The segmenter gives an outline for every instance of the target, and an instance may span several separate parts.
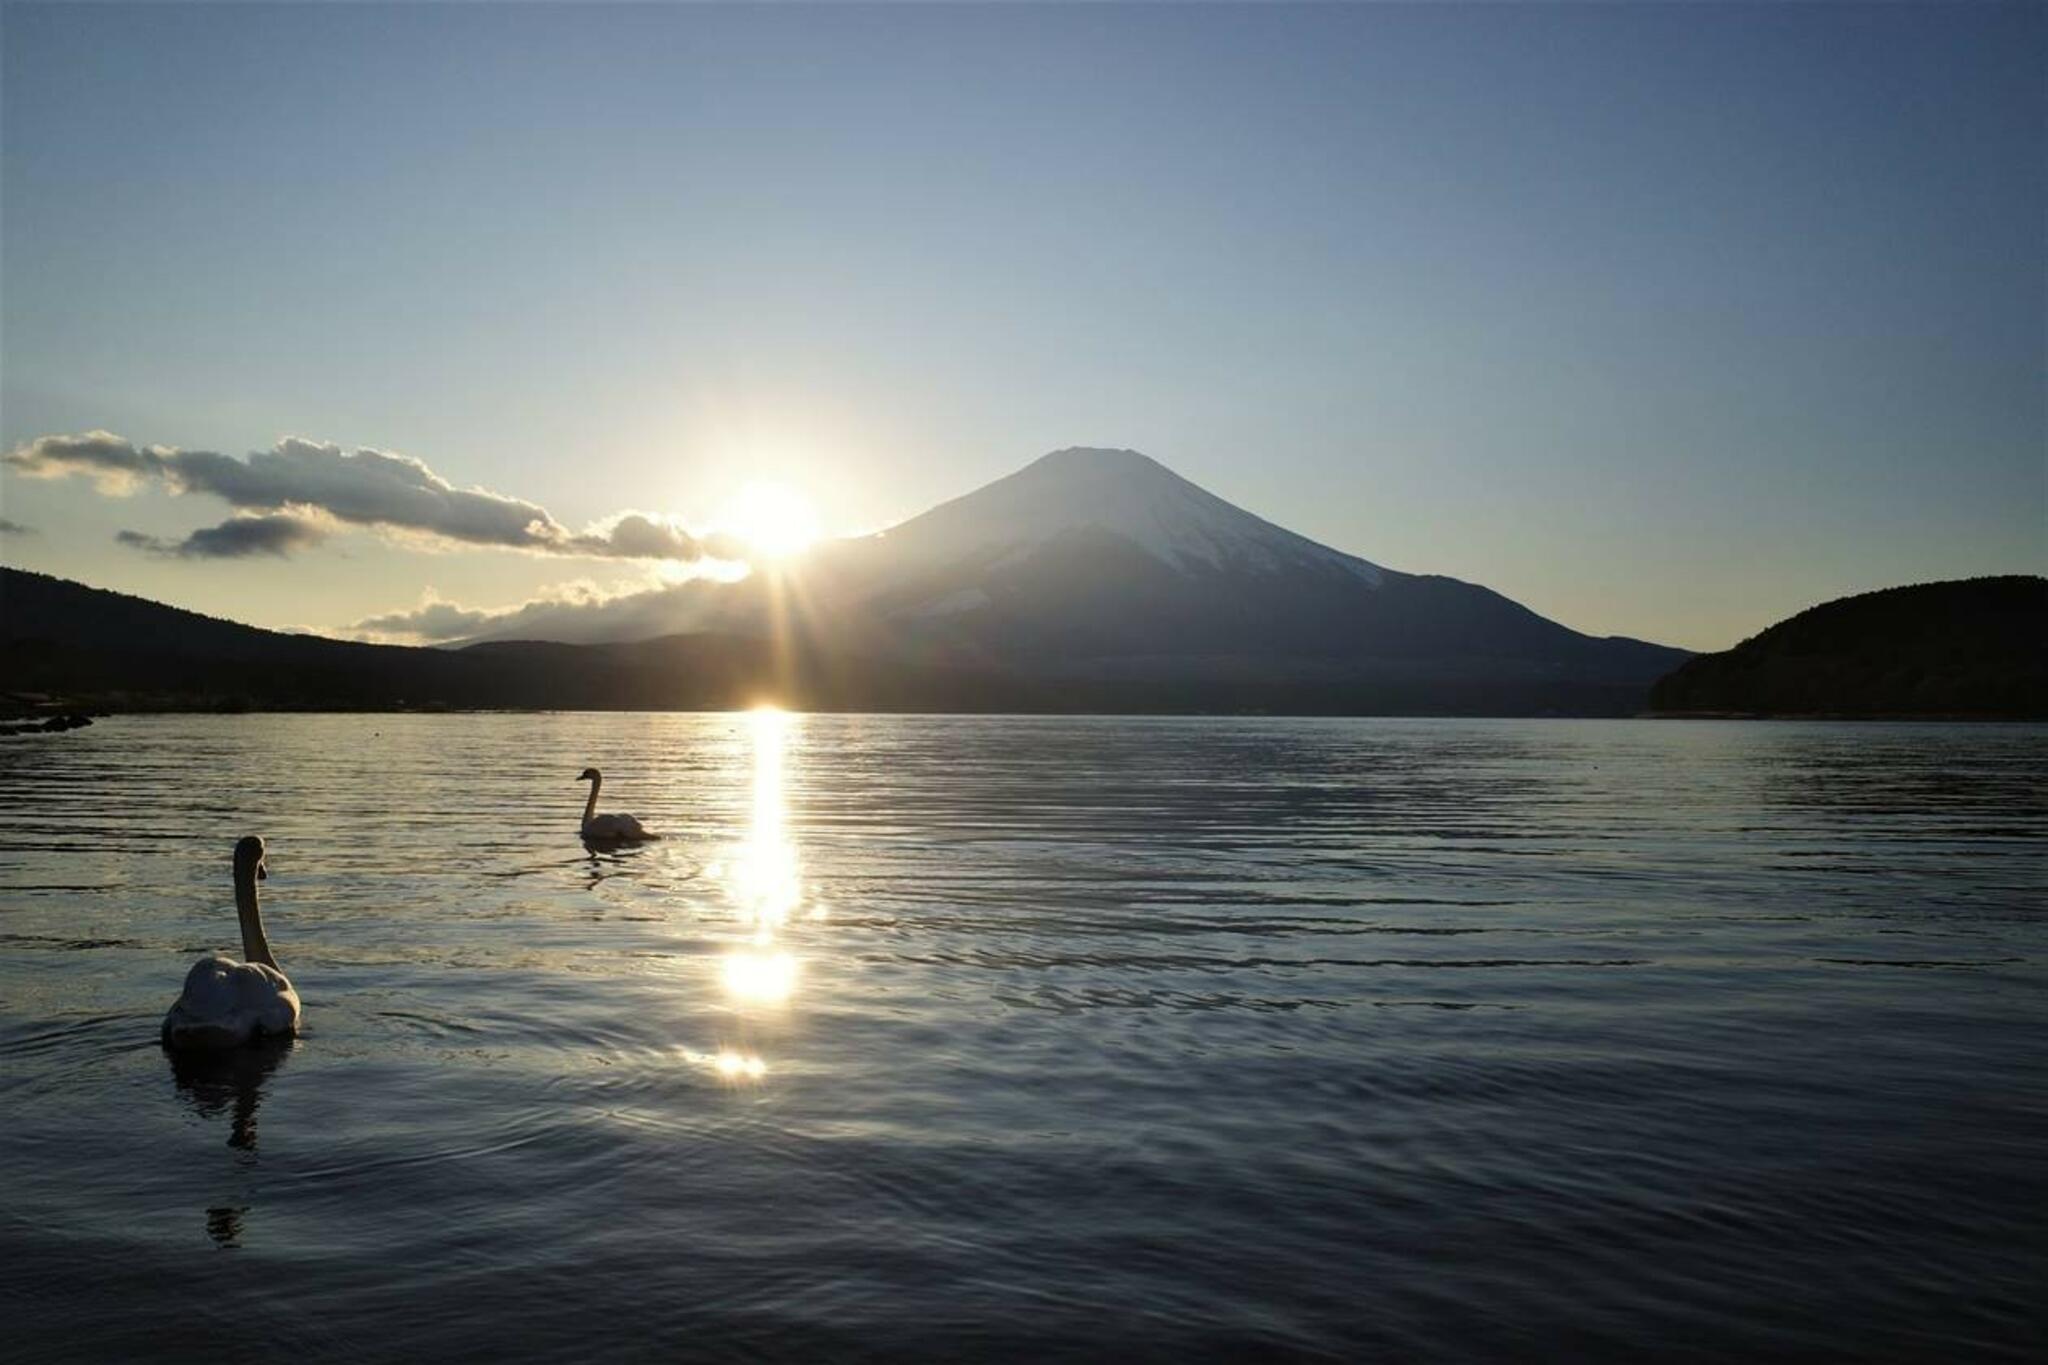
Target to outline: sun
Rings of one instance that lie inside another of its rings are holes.
[[[726,506],[720,525],[741,539],[753,551],[769,559],[784,558],[804,550],[818,538],[818,516],[808,499],[785,484],[758,481],[744,486]]]

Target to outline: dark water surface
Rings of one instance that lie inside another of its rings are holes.
[[[2048,727],[1882,725],[545,715],[541,716],[130,718],[0,746],[0,1295],[8,1360],[286,1359],[2024,1359],[2043,1349],[2048,1203]],[[193,957],[236,942],[228,855],[244,831],[269,839],[266,923],[307,1010],[297,1045],[205,1066],[173,1065],[156,1029]],[[603,802],[675,837],[636,852],[591,856],[574,837],[586,763],[609,773]]]

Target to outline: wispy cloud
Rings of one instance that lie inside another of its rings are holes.
[[[210,451],[139,445],[110,432],[44,436],[17,446],[0,458],[0,465],[29,478],[87,477],[105,494],[121,497],[152,481],[180,493],[217,497],[239,512],[256,514],[201,531],[171,547],[171,552],[207,555],[290,552],[316,543],[316,538],[236,529],[246,521],[287,516],[308,527],[315,519],[425,537],[444,543],[570,556],[690,562],[704,557],[743,558],[743,547],[730,537],[701,538],[670,518],[629,510],[575,533],[537,504],[478,487],[458,488],[416,458],[368,448],[349,449],[292,437],[240,459]],[[150,538],[122,533],[122,542],[161,550]]]
[[[483,609],[469,608],[441,599],[430,588],[417,608],[369,617],[354,623],[347,628],[348,633],[387,641],[439,643],[469,637],[484,629],[498,613]]]
[[[654,586],[626,583],[608,589],[586,580],[550,587],[541,595],[512,607],[498,609],[469,607],[442,598],[429,588],[416,607],[379,614],[354,622],[341,633],[378,642],[439,644],[485,636],[579,640],[633,638],[636,623],[644,627],[639,633],[647,636],[679,628],[689,614],[690,601],[699,596],[705,580]]]
[[[257,555],[284,557],[297,550],[314,546],[327,539],[328,529],[314,520],[286,513],[237,516],[215,526],[194,531],[181,540],[171,541],[124,529],[114,537],[118,543],[152,553],[187,558],[244,558]]]
[[[159,472],[162,449],[140,450],[129,441],[102,430],[78,435],[50,435],[16,446],[0,462],[29,477],[54,478],[76,473],[91,478],[102,492],[119,496],[130,492],[148,477]]]
[[[21,524],[5,518],[0,518],[0,534],[9,535],[30,535],[37,534],[34,528]]]

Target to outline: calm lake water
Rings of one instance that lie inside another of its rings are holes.
[[[285,1359],[2024,1359],[2043,1349],[2048,1260],[2048,727],[1728,723],[557,715],[126,718],[0,746],[0,1290],[9,1360]],[[173,1065],[156,1030],[194,956],[238,945],[228,870],[242,832],[268,838],[267,929],[307,1008],[297,1045],[206,1067]],[[590,855],[575,837],[586,763],[608,774],[602,802],[673,836],[636,852]]]

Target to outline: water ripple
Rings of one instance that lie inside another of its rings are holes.
[[[2030,1359],[2042,1325],[2040,1036],[2048,1021],[2048,729],[2019,726],[685,716],[116,717],[43,746],[0,748],[0,1087],[10,1118],[0,1189],[0,1298],[25,1304],[9,1342],[26,1360],[150,1359],[176,1354],[162,1328],[202,1301],[250,1355],[364,1359],[1299,1360]],[[297,1045],[204,1063],[165,1057],[155,1031],[191,956],[236,942],[226,851],[244,830],[269,840],[266,925],[308,1009]],[[606,771],[605,801],[671,836],[635,851],[587,850],[575,839],[584,765]]]

